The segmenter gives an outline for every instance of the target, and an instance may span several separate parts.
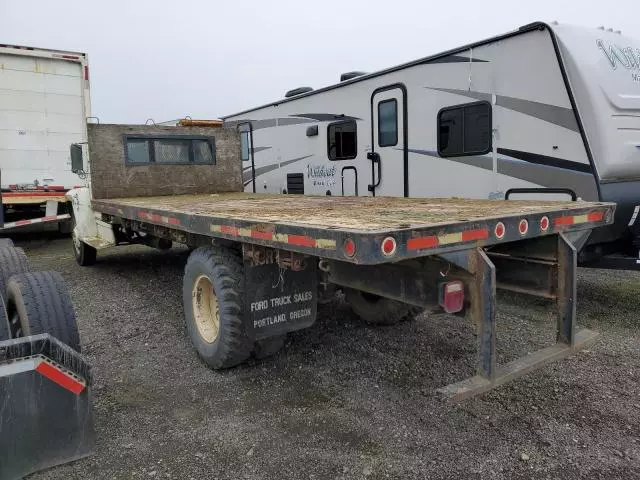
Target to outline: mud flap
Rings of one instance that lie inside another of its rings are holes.
[[[245,319],[247,330],[252,339],[258,340],[311,326],[315,321],[317,313],[317,266],[315,261],[308,261],[297,271],[290,268],[282,268],[276,263],[257,265],[245,262]]]
[[[91,399],[91,368],[83,357],[72,349],[47,334],[33,336],[0,342],[0,480],[13,480],[43,469],[69,462],[89,455],[94,445],[94,435]]]

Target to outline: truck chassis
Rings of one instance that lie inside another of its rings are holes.
[[[242,194],[184,195],[92,201],[87,188],[70,191],[77,222],[73,233],[76,258],[82,265],[94,262],[96,250],[125,243],[179,242],[194,249],[186,266],[183,298],[188,330],[198,353],[213,368],[226,368],[246,360],[253,345],[314,324],[317,309],[318,285],[330,284],[369,295],[423,308],[438,307],[450,313],[465,313],[477,326],[478,356],[476,376],[437,390],[445,397],[456,402],[483,392],[576,351],[594,341],[597,333],[576,327],[576,248],[585,242],[591,229],[612,223],[614,204],[574,202],[534,203],[443,199],[295,197]],[[554,301],[557,309],[557,344],[501,366],[496,363],[496,288],[538,296]],[[214,347],[224,335],[233,337],[223,356]],[[220,295],[227,289],[233,294],[231,303]],[[234,317],[233,329],[226,323],[226,317]]]

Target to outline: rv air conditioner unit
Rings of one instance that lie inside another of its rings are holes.
[[[306,93],[313,91],[313,88],[309,87],[300,87],[287,91],[284,98],[288,98]]]
[[[367,73],[368,72],[358,71],[351,71],[353,72],[348,72],[341,74],[340,79],[341,82],[349,80],[355,78],[359,76],[366,75]]]

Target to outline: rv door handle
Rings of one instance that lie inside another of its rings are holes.
[[[375,183],[368,185],[368,191],[374,192],[376,188],[380,185],[381,179],[381,162],[380,155],[376,152],[370,152],[367,154],[367,158],[372,161],[372,172],[373,170],[373,166],[377,163],[377,178]]]

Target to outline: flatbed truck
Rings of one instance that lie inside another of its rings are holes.
[[[233,367],[260,351],[276,351],[285,333],[311,326],[316,320],[318,300],[327,284],[344,290],[349,303],[360,317],[372,323],[392,323],[426,308],[436,307],[453,314],[466,314],[477,326],[478,352],[477,375],[439,390],[444,396],[457,401],[485,391],[571,353],[595,340],[597,333],[576,327],[576,249],[585,241],[591,229],[612,223],[616,205],[608,203],[568,202],[487,201],[456,199],[271,195],[241,193],[241,175],[233,184],[238,191],[203,191],[194,183],[184,186],[183,175],[192,165],[175,165],[176,184],[160,189],[174,192],[168,195],[132,182],[117,192],[149,192],[153,194],[94,199],[89,188],[72,189],[68,194],[74,209],[73,247],[76,260],[81,266],[95,263],[97,250],[136,242],[163,248],[179,242],[192,250],[185,268],[182,293],[187,330],[195,349],[204,362],[214,369]],[[497,328],[495,314],[497,287],[549,299],[557,304],[556,344],[502,366],[496,364]],[[113,136],[114,126],[89,125],[89,163],[107,157],[113,162],[113,155],[101,155],[101,128],[110,139],[121,139],[116,151],[126,152],[128,138],[147,138],[149,150],[154,142],[185,139],[186,129],[165,127],[158,133],[144,126],[125,126],[125,134]],[[236,130],[221,128],[210,131],[218,152],[217,164],[208,167],[232,176],[239,172],[240,140]],[[138,181],[155,168],[172,168],[168,165],[127,165],[126,158],[121,161],[128,180],[138,171]],[[101,171],[93,162],[90,171]],[[102,179],[91,178],[92,187]]]

